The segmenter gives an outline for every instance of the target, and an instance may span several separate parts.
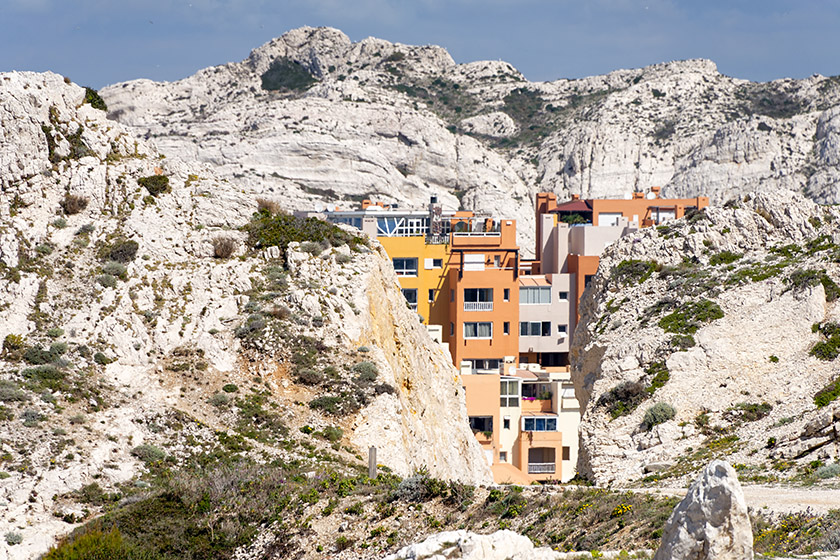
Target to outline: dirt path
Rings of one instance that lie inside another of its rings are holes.
[[[748,506],[757,510],[782,514],[810,510],[815,513],[823,514],[832,509],[840,509],[840,489],[834,488],[798,488],[751,485],[743,485],[743,489],[746,501]],[[687,492],[686,488],[648,488],[635,490],[668,496],[684,497]]]

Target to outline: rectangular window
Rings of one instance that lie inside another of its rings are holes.
[[[509,335],[510,333],[510,323],[508,322],[504,322],[503,325],[503,334],[505,335]]]
[[[411,309],[417,311],[417,289],[401,289],[402,293],[406,299]]]
[[[398,276],[417,276],[418,262],[418,258],[393,258],[393,265],[395,272]]]
[[[523,417],[523,431],[529,432],[532,431],[557,431],[557,419],[553,417]]]
[[[511,421],[510,416],[505,416],[503,419],[503,429],[510,429],[511,423]]]
[[[566,446],[562,446],[562,460],[566,461],[570,460],[570,447]]]
[[[561,291],[559,292],[558,293],[558,300],[561,301],[568,301],[568,292],[566,291]]]
[[[429,289],[428,292],[428,300],[429,302],[433,302],[434,300],[434,296],[435,290],[433,289]]]
[[[492,416],[470,416],[469,418],[470,426],[473,432],[487,432],[492,433],[493,429],[493,420]]]
[[[500,451],[499,454],[499,458],[500,462],[507,462],[507,452],[503,451]]]
[[[551,322],[520,322],[520,336],[551,336]]]
[[[451,322],[450,325],[450,336],[454,336],[454,323]]]
[[[595,275],[585,275],[584,282],[584,287],[585,289],[588,288],[591,282]]]
[[[505,407],[519,407],[519,382],[504,380],[500,382],[500,406]]]
[[[464,311],[493,311],[493,288],[468,288],[464,290]]]
[[[478,373],[499,373],[500,360],[496,359],[478,359],[474,360],[464,360],[470,362],[472,371]]]
[[[463,326],[464,328],[464,333],[463,335],[465,339],[492,339],[492,322],[464,322]]]
[[[454,302],[455,300],[455,290],[450,290],[450,302]]]
[[[566,335],[568,330],[568,329],[567,325],[564,325],[558,324],[558,334],[562,335]]]
[[[503,298],[505,302],[509,302],[510,300],[510,289],[508,288],[504,288],[503,293]]]
[[[501,268],[501,259],[500,255],[495,255],[494,258],[494,267],[497,268]]]
[[[433,263],[432,264],[433,268],[442,268],[442,259],[433,259]]]
[[[551,286],[529,286],[529,287],[520,287],[520,304],[534,305],[541,304],[551,304]]]

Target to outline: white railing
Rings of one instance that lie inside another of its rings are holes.
[[[443,234],[439,235],[427,234],[426,237],[426,244],[433,245],[449,244],[449,234]]]
[[[538,474],[555,473],[555,463],[529,463],[528,468],[528,474]]]
[[[494,237],[501,236],[501,232],[454,232],[454,237]]]
[[[464,302],[464,311],[493,311],[493,302]]]

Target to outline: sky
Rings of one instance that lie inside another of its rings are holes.
[[[96,88],[138,77],[169,81],[187,77],[201,68],[246,59],[251,49],[300,26],[328,26],[340,29],[355,42],[370,36],[407,44],[436,44],[445,47],[457,62],[501,59],[511,63],[532,81],[582,77],[680,59],[703,58],[714,60],[722,74],[755,81],[840,74],[840,0],[827,0],[247,0],[0,0],[0,70],[52,71],[70,77],[74,82]]]

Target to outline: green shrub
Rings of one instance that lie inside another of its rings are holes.
[[[685,303],[681,308],[662,318],[658,324],[665,332],[688,335],[696,333],[703,324],[711,322],[724,316],[723,312],[717,304],[707,299],[702,299],[698,301]]]
[[[20,402],[28,400],[28,396],[24,392],[20,390],[17,384],[9,380],[0,380],[0,401],[5,402],[13,402],[17,401]]]
[[[104,274],[97,277],[95,281],[105,288],[115,288],[117,284],[117,279],[115,276]]]
[[[231,398],[227,395],[223,393],[214,393],[210,398],[208,402],[212,405],[218,408],[223,408],[229,405]]]
[[[57,546],[48,551],[42,560],[158,560],[158,556],[154,555],[124,541],[118,529],[114,528],[106,533],[97,526],[77,536],[72,535]]]
[[[166,453],[156,446],[147,444],[141,444],[131,450],[131,454],[147,464],[161,461],[166,457]]]
[[[320,254],[325,248],[319,243],[314,242],[310,241],[306,241],[301,243],[299,247],[300,251],[316,256]]]
[[[815,405],[819,408],[823,407],[829,404],[840,396],[840,378],[837,378],[815,394],[814,399]]]
[[[234,333],[235,337],[245,340],[254,339],[260,335],[267,325],[267,321],[263,315],[259,313],[254,313],[249,316],[244,323],[237,328]]]
[[[25,346],[25,341],[23,336],[21,335],[10,333],[4,338],[2,346],[3,354],[7,359],[13,360],[17,360],[21,358],[23,354]]]
[[[101,352],[96,352],[93,356],[94,362],[100,365],[107,365],[113,362],[114,360],[110,358],[105,354]]]
[[[99,258],[104,261],[114,261],[118,263],[126,264],[130,262],[135,258],[139,248],[139,244],[135,241],[122,238],[113,241],[109,244],[103,246],[99,253]]]
[[[774,355],[770,355],[769,358],[768,358],[771,363],[777,363],[779,362],[779,358],[778,357]]]
[[[63,389],[63,385],[62,381],[66,378],[66,374],[58,368],[52,365],[40,365],[35,367],[24,369],[22,373],[23,377],[28,380],[39,388],[45,388],[55,391]]]
[[[343,253],[340,253],[335,256],[335,260],[337,264],[348,264],[352,260],[351,256]]]
[[[124,279],[127,277],[127,269],[122,263],[114,261],[109,261],[101,268],[104,274]]]
[[[151,195],[156,197],[162,194],[170,192],[171,191],[169,177],[164,175],[154,175],[150,176],[142,177],[137,180],[139,185],[145,188]]]
[[[352,548],[354,541],[351,539],[343,535],[342,535],[338,537],[337,536],[335,546],[338,551],[343,551]]]
[[[10,546],[14,546],[23,543],[23,538],[20,533],[12,532],[5,533],[5,542]]]
[[[818,468],[814,473],[817,478],[824,479],[837,477],[840,473],[840,464],[833,463]]]
[[[24,426],[29,427],[35,427],[42,421],[47,417],[34,410],[26,410],[22,413],[20,418]]]
[[[46,333],[48,337],[52,338],[56,338],[60,337],[64,335],[64,331],[63,329],[58,327],[56,327],[48,329]]]
[[[233,393],[238,391],[238,386],[234,384],[230,383],[229,384],[225,384],[222,388],[222,390],[226,393]]]
[[[307,368],[303,368],[298,370],[296,375],[297,381],[303,384],[308,385],[317,385],[324,381],[324,375],[321,373],[311,369]]]
[[[248,235],[248,244],[255,248],[263,248],[277,245],[284,252],[289,244],[294,241],[301,242],[309,241],[334,246],[349,244],[352,249],[364,243],[362,238],[355,236],[328,222],[314,218],[300,218],[284,213],[273,213],[265,208],[254,214],[250,222],[244,228]]]
[[[646,410],[643,421],[644,425],[649,429],[654,426],[665,422],[674,418],[676,414],[676,411],[673,406],[665,402],[656,403]]]
[[[66,219],[62,218],[57,218],[51,222],[51,225],[57,228],[58,229],[62,229],[66,228],[68,224]]]
[[[646,390],[651,395],[659,388],[663,387],[670,379],[670,374],[665,362],[653,362],[645,369],[645,373],[653,376],[649,385]]]
[[[659,264],[653,261],[645,261],[634,259],[621,261],[613,270],[611,276],[617,283],[626,285],[641,284],[650,277],[653,273],[662,268]]]
[[[725,250],[711,256],[709,260],[710,265],[716,266],[722,264],[730,264],[740,259],[744,255]]]
[[[317,80],[313,77],[311,73],[298,62],[286,57],[279,57],[272,61],[268,69],[261,75],[261,84],[263,89],[270,91],[293,92],[303,92],[310,88]]]
[[[378,368],[375,363],[368,361],[364,361],[356,364],[351,368],[353,372],[357,373],[360,380],[365,381],[374,381],[378,375]]]
[[[321,396],[310,401],[309,406],[311,409],[320,410],[333,415],[339,414],[342,401],[341,397],[333,396]]]
[[[318,435],[331,442],[337,442],[342,438],[344,433],[342,429],[337,427],[329,426],[319,432]]]
[[[840,326],[836,323],[831,322],[823,324],[815,324],[812,330],[821,334],[825,338],[819,341],[810,349],[809,353],[821,360],[826,361],[833,361],[840,353]]]
[[[757,421],[767,416],[773,408],[769,403],[764,402],[762,403],[739,403],[735,405],[732,410],[739,412],[741,419],[747,422]]]
[[[39,365],[51,363],[59,359],[67,350],[67,343],[56,342],[51,345],[49,349],[44,349],[39,345],[28,348],[23,354],[24,360],[33,365]]]
[[[99,94],[95,89],[89,87],[85,87],[85,97],[83,103],[87,103],[91,105],[91,107],[104,111],[107,111],[107,106],[105,102]]]
[[[608,412],[613,419],[629,414],[634,410],[647,398],[648,394],[644,385],[638,382],[630,381],[626,381],[620,383],[600,397],[599,404],[606,406]]]

